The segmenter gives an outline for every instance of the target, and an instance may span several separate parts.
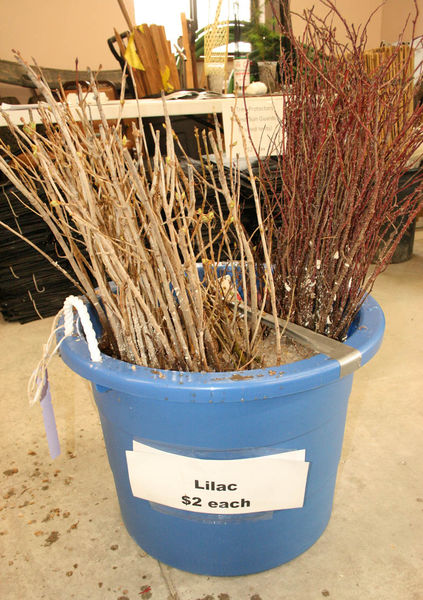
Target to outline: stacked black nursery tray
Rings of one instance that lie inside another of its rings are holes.
[[[40,318],[48,317],[57,313],[63,305],[64,300],[67,296],[78,292],[72,284],[54,265],[26,242],[5,228],[0,228],[0,309],[5,320],[24,323]],[[43,220],[22,202],[23,198],[19,191],[9,182],[3,180],[0,185],[0,220],[32,242],[64,269],[69,271],[68,260],[61,258],[53,236]]]

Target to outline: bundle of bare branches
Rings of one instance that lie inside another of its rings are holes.
[[[283,32],[290,39],[291,52],[282,53],[280,64],[281,79],[285,90],[281,123],[283,143],[280,148],[271,148],[271,154],[279,154],[276,170],[274,159],[260,160],[263,193],[276,226],[276,238],[273,255],[278,303],[280,315],[306,327],[334,338],[343,339],[377,276],[388,264],[403,232],[416,216],[422,196],[421,184],[401,202],[397,200],[401,176],[408,170],[410,159],[423,141],[422,106],[410,111],[409,92],[413,83],[413,48],[399,44],[383,55],[372,69],[368,68],[366,27],[357,28],[347,23],[331,0],[320,0],[327,11],[326,17],[320,18],[311,10],[303,13],[304,35],[296,39],[291,29]],[[342,28],[348,42],[339,42],[339,32]],[[369,269],[378,249],[377,264]]]
[[[161,156],[158,132],[154,157],[148,157],[141,119],[133,131],[134,147],[130,149],[122,132],[120,119],[111,124],[106,119],[93,80],[92,87],[97,100],[95,106],[88,104],[82,90],[77,108],[56,101],[41,74],[35,72],[17,55],[18,59],[45,98],[45,103],[38,108],[45,131],[41,136],[29,122],[22,128],[9,124],[24,154],[15,157],[4,148],[0,168],[22,194],[28,205],[46,221],[75,274],[67,274],[96,309],[103,329],[102,350],[126,361],[150,367],[195,371],[219,371],[259,367],[262,363],[257,349],[263,330],[259,316],[270,296],[275,317],[276,309],[269,259],[260,280],[251,244],[240,222],[239,199],[239,173],[235,170],[228,176],[224,169],[222,145],[218,132],[208,140],[215,159],[215,166],[206,158],[200,171],[190,166],[183,171],[176,155],[170,121],[166,116],[166,156]],[[249,302],[250,312],[239,311],[239,293]],[[211,186],[215,193],[214,211],[207,203]],[[91,116],[94,108],[99,112],[99,122],[95,123]],[[40,189],[45,193],[49,203],[43,201]],[[280,337],[278,331],[277,346],[280,355]],[[226,267],[219,266],[224,258]]]

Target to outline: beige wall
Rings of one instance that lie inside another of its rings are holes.
[[[414,4],[413,0],[387,0],[383,8],[382,25],[381,37],[383,41],[390,43],[396,41],[404,30],[404,40],[407,41],[412,37],[413,21],[415,17]],[[415,34],[418,36],[423,35],[423,0],[417,0],[417,4],[419,13],[416,24],[416,29]],[[409,16],[408,23],[406,23]]]
[[[95,69],[101,64],[106,69],[118,69],[119,65],[107,46],[107,39],[112,36],[114,27],[121,32],[128,28],[120,10],[117,0],[41,0],[37,3],[32,0],[0,0],[1,13],[0,26],[0,59],[13,60],[11,48],[19,50],[26,59],[35,58],[40,66],[67,69],[75,69],[75,58],[78,57],[80,69],[84,69],[88,66]],[[12,95],[16,88],[0,85],[0,95]],[[133,0],[125,0],[131,19],[134,20]]]
[[[387,0],[382,4],[381,0],[335,0],[336,5],[342,15],[349,24],[353,24],[357,27],[366,23],[371,13],[376,10],[367,28],[368,39],[367,48],[378,47],[382,41],[393,42],[397,40],[405,24],[408,14],[414,13],[413,0]],[[304,9],[308,9],[315,5],[315,11],[320,17],[328,12],[316,0],[290,0],[292,12],[302,13]],[[420,11],[416,35],[423,35],[423,0],[416,0]],[[300,19],[296,18],[293,22],[296,31],[301,32]],[[341,38],[345,41],[344,30],[341,24],[336,24]],[[410,39],[411,33],[411,25],[410,23],[404,35],[404,40]]]
[[[116,0],[41,0],[37,3],[32,0],[0,0],[1,15],[0,24],[0,59],[12,60],[11,48],[18,49],[28,59],[34,57],[41,66],[69,69],[73,70],[77,56],[81,70],[89,66],[95,69],[100,63],[105,68],[113,69],[118,68],[118,64],[108,49],[107,39],[113,35],[113,26],[123,32],[127,27]],[[386,0],[384,4],[373,17],[368,29],[368,47],[377,47],[382,40],[391,42],[396,40],[406,20],[407,14],[413,9],[413,0]],[[381,0],[336,0],[336,4],[347,20],[358,26],[367,20],[371,12],[381,5]],[[316,5],[316,9],[322,13],[318,0],[291,0],[291,10],[302,13],[303,9]],[[21,101],[26,101],[29,91],[4,85],[0,83],[0,96],[17,94]],[[423,0],[417,0],[421,12],[418,25],[417,34],[423,34]],[[134,20],[133,0],[125,0],[131,19]],[[410,27],[406,30],[406,35],[410,35]]]

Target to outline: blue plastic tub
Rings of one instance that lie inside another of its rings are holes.
[[[293,559],[311,546],[325,530],[331,514],[336,476],[342,445],[347,407],[353,376],[339,377],[339,363],[321,354],[305,360],[275,368],[248,372],[249,379],[243,379],[233,373],[182,373],[137,367],[103,355],[102,363],[91,363],[84,336],[71,336],[63,341],[60,352],[65,363],[78,374],[91,381],[100,417],[109,460],[113,473],[123,519],[130,534],[146,552],[168,565],[194,573],[223,576],[248,574],[272,568]],[[132,495],[125,451],[132,450],[134,440],[173,454],[223,461],[305,449],[309,467],[303,507],[246,514],[224,515],[197,513],[155,504]],[[369,297],[364,304],[346,342],[362,353],[362,366],[377,352],[382,340],[384,328],[383,312],[375,300]]]

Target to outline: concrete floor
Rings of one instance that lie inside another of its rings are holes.
[[[423,600],[423,273],[423,230],[417,232],[413,259],[390,267],[378,280],[373,294],[385,311],[387,326],[383,346],[375,358],[356,374],[352,392],[332,517],[327,530],[312,548],[292,562],[267,572],[244,577],[220,578],[193,575],[170,568],[149,557],[130,538],[122,524],[96,412],[87,383],[68,370],[57,357],[49,370],[62,453],[54,462],[49,457],[40,407],[29,408],[26,396],[27,381],[52,324],[50,319],[23,325],[1,322],[0,471],[0,597],[9,600],[71,599],[156,600],[317,600],[325,596],[339,600]]]

